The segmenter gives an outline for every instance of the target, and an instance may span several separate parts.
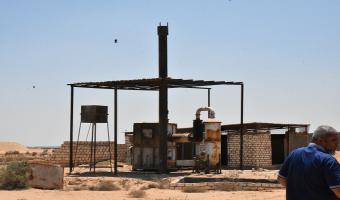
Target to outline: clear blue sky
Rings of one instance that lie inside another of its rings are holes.
[[[26,145],[59,145],[69,137],[69,88],[66,83],[85,81],[98,81],[158,77],[158,44],[156,27],[160,23],[169,23],[168,51],[168,69],[170,77],[212,80],[241,81],[245,82],[245,122],[311,123],[311,132],[320,124],[329,124],[340,130],[340,0],[289,0],[283,1],[261,0],[229,0],[156,1],[149,0],[123,1],[29,1],[1,0],[0,8],[0,140],[9,141],[16,141]],[[132,130],[134,122],[156,122],[158,118],[158,94],[154,92],[131,92],[121,91],[119,95],[119,142],[123,142],[123,130]],[[191,125],[197,107],[206,105],[206,92],[199,90],[176,89],[169,92],[169,114],[170,122],[178,123],[180,127]],[[215,87],[212,92],[212,105],[216,111],[217,117],[225,124],[239,122],[239,87]],[[81,104],[101,104],[110,106],[110,120],[113,121],[113,91],[108,91],[85,89],[76,89],[75,102],[75,134],[79,124],[79,109]],[[99,139],[105,139],[105,130],[99,126]],[[114,44],[114,38],[118,38],[118,44]]]

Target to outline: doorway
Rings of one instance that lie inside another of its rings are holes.
[[[227,166],[228,162],[228,148],[227,135],[221,135],[221,163],[222,165]]]
[[[271,139],[272,157],[272,164],[282,164],[284,161],[285,156],[284,153],[284,141],[285,135],[283,134],[271,134]]]

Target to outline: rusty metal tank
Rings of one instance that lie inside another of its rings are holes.
[[[209,165],[212,169],[218,167],[220,161],[221,149],[221,122],[213,118],[208,118],[208,119],[204,121],[205,132],[204,137],[204,150],[209,160]]]
[[[220,165],[221,145],[221,122],[215,119],[215,111],[210,107],[202,107],[197,109],[196,114],[196,118],[194,121],[194,134],[197,134],[191,139],[200,143],[196,143],[196,147],[198,155],[204,156],[208,161],[209,167],[211,169],[218,169]],[[203,122],[200,119],[200,114],[203,110],[208,112],[208,119],[204,121],[202,125],[198,124]],[[200,133],[201,130],[204,133]],[[198,138],[200,140],[194,140]],[[204,126],[204,131],[203,129]]]

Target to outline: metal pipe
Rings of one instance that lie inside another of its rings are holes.
[[[241,117],[240,121],[241,119],[240,134],[240,168],[242,171],[243,167],[243,137],[244,133],[243,135],[244,127],[243,121],[244,107],[244,85],[242,82],[241,87]]]
[[[117,108],[117,103],[118,105],[117,99],[118,99],[117,97],[118,89],[116,85],[114,92],[114,173],[116,176],[118,172],[117,167],[117,137],[118,132],[117,129],[117,120],[118,122],[117,116],[118,118],[117,111],[118,113]]]
[[[210,92],[211,88],[209,88],[208,91],[208,107],[212,106],[210,104]],[[208,111],[208,116],[210,116],[210,111]]]
[[[200,113],[203,111],[208,111],[208,118],[214,119],[215,117],[215,111],[210,107],[200,107],[202,108],[198,108],[196,111],[196,119],[200,119]]]
[[[73,114],[74,98],[74,88],[71,84],[71,94],[70,111],[70,145],[69,150],[70,148],[69,159],[69,173],[71,173],[73,169]]]

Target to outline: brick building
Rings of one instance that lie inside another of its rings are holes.
[[[308,124],[288,124],[266,123],[245,123],[243,130],[243,158],[242,164],[244,169],[255,168],[275,168],[277,164],[282,164],[289,152],[299,147],[305,146],[309,143]],[[240,124],[221,125],[222,136],[221,134],[221,163],[225,168],[238,169],[240,166]],[[192,149],[194,145],[190,143],[177,143],[177,159],[181,159],[188,160],[194,157]],[[133,144],[133,133],[128,131],[125,135],[126,151],[126,159],[128,163],[131,163],[131,155]],[[192,132],[192,128],[179,128],[176,133],[185,133]]]
[[[297,148],[305,146],[309,143],[308,124],[285,124],[263,123],[244,123],[243,146],[243,160],[242,164],[244,168],[271,168],[278,164],[282,164],[288,153]],[[230,125],[222,125],[222,135],[221,142],[222,150],[221,154],[222,160],[222,164],[230,168],[239,168],[240,164],[240,124],[232,124]]]

